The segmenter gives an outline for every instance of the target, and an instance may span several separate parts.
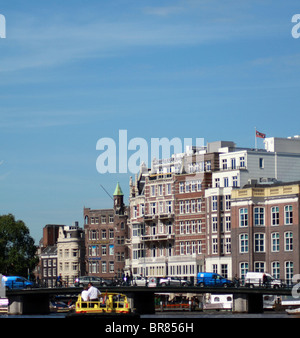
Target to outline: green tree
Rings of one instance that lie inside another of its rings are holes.
[[[36,247],[33,238],[30,236],[28,228],[23,221],[20,220],[16,221],[14,216],[11,214],[0,216],[0,273],[4,275],[17,275],[27,277],[28,271],[32,272],[38,262],[38,259],[36,255]]]

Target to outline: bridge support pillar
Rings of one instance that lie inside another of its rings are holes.
[[[262,313],[263,311],[263,295],[259,294],[233,294],[233,307],[232,311],[235,313]]]
[[[135,313],[142,314],[154,314],[155,312],[155,300],[154,293],[150,292],[146,292],[146,293],[141,292],[127,293],[126,291],[126,295],[130,304],[130,306],[133,310]]]
[[[42,294],[37,295],[31,294],[33,295],[11,296],[9,298],[8,314],[14,315],[37,314],[47,314],[50,312],[49,305],[49,296],[47,295],[40,295]]]

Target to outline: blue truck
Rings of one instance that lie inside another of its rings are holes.
[[[206,286],[210,286],[214,287],[215,286],[224,287],[233,286],[233,282],[227,279],[216,273],[204,272],[199,272],[197,275],[197,286],[203,287]]]
[[[22,289],[34,287],[34,283],[28,280],[23,277],[17,276],[3,276],[2,279],[2,283],[5,284],[6,289]]]

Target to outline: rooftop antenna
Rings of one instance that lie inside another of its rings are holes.
[[[108,193],[108,192],[102,185],[101,183],[100,185],[102,188],[111,199],[113,200],[112,196]]]

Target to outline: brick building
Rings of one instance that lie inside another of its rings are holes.
[[[292,276],[300,273],[299,220],[299,207],[300,181],[291,183],[281,183],[270,185],[253,185],[247,186],[242,189],[233,189],[231,199],[232,227],[232,265],[233,273],[243,278],[248,271],[267,272],[277,278],[291,282]]]
[[[134,182],[130,178],[130,205],[131,209],[130,230],[131,237],[128,243],[131,255],[126,265],[128,269],[132,268],[133,274],[140,274],[159,277],[166,275],[186,277],[194,279],[198,271],[203,271],[206,251],[206,231],[205,202],[204,193],[205,189],[211,186],[211,171],[218,167],[218,153],[207,154],[204,149],[189,148],[186,153],[176,155],[169,159],[153,160],[151,170],[142,164],[140,172],[135,178]]]
[[[125,245],[125,241],[127,237],[127,208],[124,204],[123,200],[124,196],[118,182],[113,196],[114,204],[112,209],[96,209],[84,208],[84,221],[86,253],[86,262],[87,274],[107,278],[111,278],[115,276],[121,277],[123,271],[125,266],[125,260],[127,256],[127,249]]]

